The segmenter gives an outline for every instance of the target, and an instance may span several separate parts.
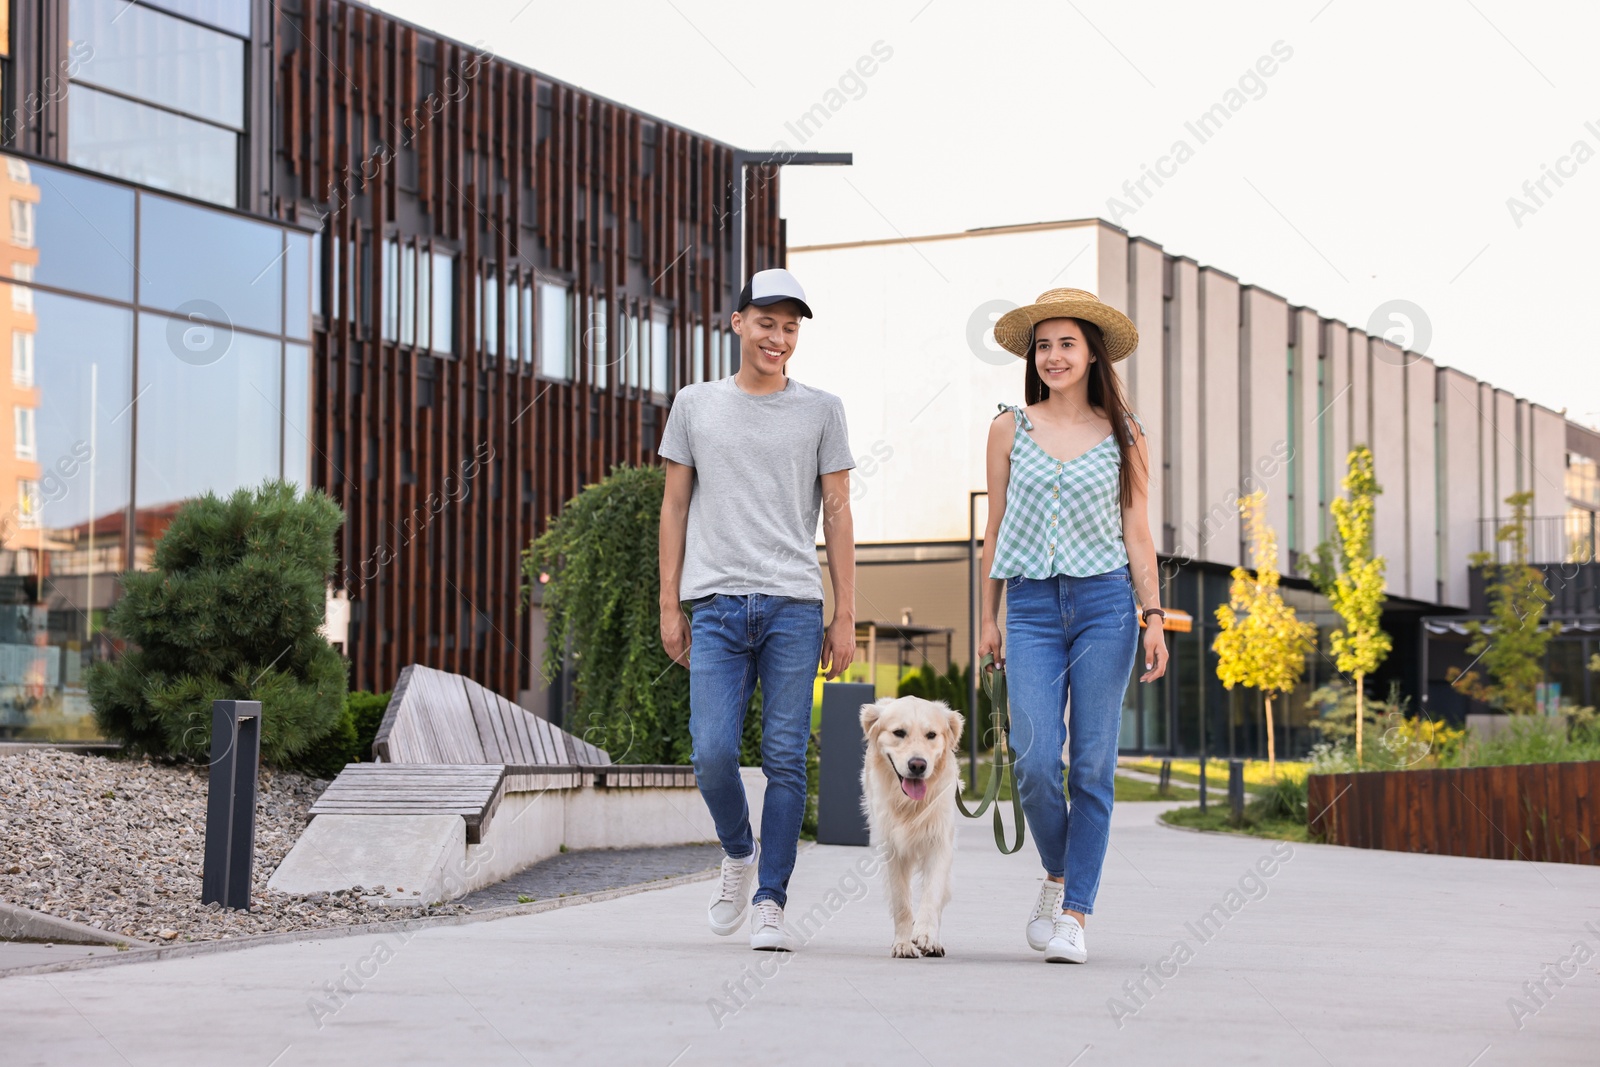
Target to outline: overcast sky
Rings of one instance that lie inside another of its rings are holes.
[[[1600,5],[1504,0],[1284,0],[1234,3],[902,0],[753,4],[722,0],[381,0],[375,6],[698,132],[751,149],[788,147],[856,153],[852,168],[787,168],[781,190],[791,245],[948,232],[973,227],[1100,215],[1165,247],[1361,328],[1389,301],[1409,301],[1426,315],[1429,357],[1600,427],[1600,346],[1590,320],[1600,276],[1594,246],[1600,223]],[[1231,109],[1221,129],[1198,130],[1198,118],[1218,103]],[[799,118],[821,102],[828,119],[796,136]],[[929,246],[934,261],[955,246]]]

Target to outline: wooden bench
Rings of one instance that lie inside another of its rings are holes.
[[[413,664],[402,670],[372,747],[376,758],[389,763],[540,765],[565,766],[611,764],[611,757],[603,750],[572,735],[466,677]]]
[[[337,814],[380,815],[448,814],[461,816],[466,823],[466,841],[480,843],[505,793],[507,769],[504,765],[359,763],[347,765],[311,807],[310,815]]]

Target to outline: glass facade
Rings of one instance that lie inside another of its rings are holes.
[[[86,666],[118,652],[104,628],[124,570],[148,566],[155,545],[180,503],[208,491],[223,493],[279,476],[306,485],[310,445],[310,315],[311,241],[306,234],[14,157],[6,157],[0,184],[12,227],[0,250],[0,336],[9,336],[12,358],[0,410],[0,494],[0,738],[88,739],[96,733],[83,682]]]
[[[153,5],[127,3],[123,0],[69,0],[68,26],[74,55],[80,56],[67,93],[69,163],[160,189],[228,206],[238,204],[240,158],[246,126],[246,58],[250,6],[248,0],[181,0]]]

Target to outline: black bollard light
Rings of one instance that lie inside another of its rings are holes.
[[[207,817],[201,902],[249,911],[253,874],[254,832],[260,743],[261,703],[254,701],[216,700],[213,705]]]
[[[1228,797],[1231,817],[1234,825],[1239,825],[1243,819],[1245,799],[1244,762],[1233,758],[1229,763]]]

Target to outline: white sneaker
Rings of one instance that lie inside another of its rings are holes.
[[[751,923],[751,949],[774,951],[790,951],[787,936],[783,926],[784,919],[783,909],[770,899],[764,899],[755,905]]]
[[[1027,925],[1026,935],[1029,946],[1036,951],[1045,951],[1054,929],[1054,917],[1059,912],[1065,884],[1045,878],[1035,908]]]
[[[759,843],[748,858],[723,857],[719,882],[708,908],[708,919],[712,931],[721,937],[731,935],[741,927],[748,909],[758,869]]]
[[[1049,962],[1074,963],[1084,963],[1088,959],[1083,928],[1076,918],[1064,912],[1060,912],[1055,917],[1053,931],[1045,950],[1045,959]]]

